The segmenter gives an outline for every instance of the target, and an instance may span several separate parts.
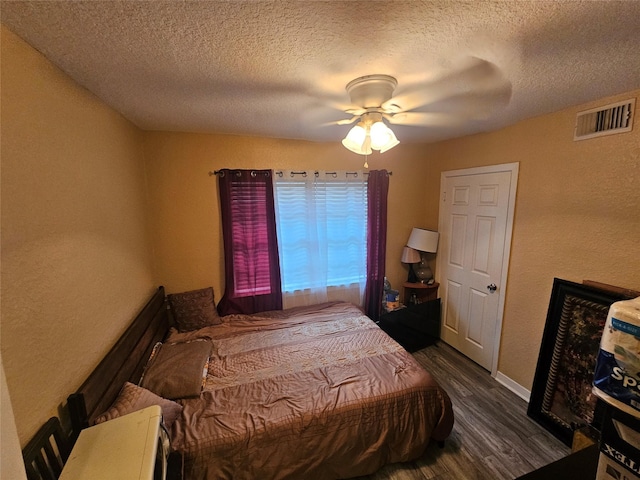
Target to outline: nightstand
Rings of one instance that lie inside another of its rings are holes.
[[[440,331],[440,298],[435,299],[414,305],[410,305],[381,315],[378,324],[385,332],[404,347],[407,351],[412,352],[418,350],[434,343],[439,339]]]
[[[405,282],[403,285],[403,301],[405,305],[410,303],[411,294],[415,294],[419,304],[421,303],[438,298],[438,291],[439,283],[435,282],[432,284],[417,283]]]

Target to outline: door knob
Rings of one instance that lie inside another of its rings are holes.
[[[488,284],[487,288],[491,293],[495,292],[497,290],[497,286],[493,283],[489,285]]]

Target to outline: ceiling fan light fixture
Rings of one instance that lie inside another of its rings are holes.
[[[380,153],[384,153],[394,147],[400,143],[398,139],[396,137],[393,131],[389,128],[388,127],[389,138],[386,144],[381,147],[380,149]]]
[[[362,149],[361,150],[362,154],[366,155],[370,155],[372,152],[371,143],[371,139],[369,135],[367,135],[362,145]]]
[[[342,143],[346,148],[355,153],[363,155],[370,155],[372,150],[379,150],[382,154],[400,143],[393,132],[382,120],[380,114],[365,114],[362,121],[360,122],[349,131]],[[376,117],[381,118],[372,123],[370,119]]]
[[[380,150],[391,140],[391,135],[394,133],[381,121],[377,121],[371,125],[370,130],[371,144],[373,149]]]
[[[352,111],[356,116],[350,121],[360,118],[359,123],[351,129],[342,142],[345,147],[351,151],[363,155],[368,155],[372,153],[372,149],[383,153],[399,144],[394,132],[383,122],[383,117],[386,112],[385,103],[389,102],[397,85],[397,80],[393,77],[386,75],[368,75],[354,80],[347,84],[346,89],[351,99],[352,104],[360,107]]]
[[[360,123],[353,127],[351,129],[347,135],[342,141],[342,144],[349,150],[355,153],[363,155],[367,155],[371,154],[370,141],[368,133],[365,127]]]

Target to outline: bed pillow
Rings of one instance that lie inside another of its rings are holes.
[[[215,307],[213,287],[196,290],[175,294],[169,294],[168,298],[172,313],[177,327],[179,331],[183,332],[195,330],[208,326],[221,324],[222,322]]]
[[[175,399],[181,398],[196,397],[200,395],[207,375],[209,357],[211,353],[212,345],[208,339],[198,339],[180,343],[166,343],[157,348],[147,364],[139,386],[147,389],[164,398]]]
[[[126,382],[114,402],[108,410],[94,420],[95,425],[143,409],[150,406],[157,405],[161,407],[164,423],[167,428],[171,428],[172,425],[181,413],[183,408],[180,404],[161,397],[148,390],[128,382]]]

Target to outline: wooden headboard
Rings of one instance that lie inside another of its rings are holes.
[[[108,353],[77,391],[68,397],[68,406],[72,427],[71,438],[74,442],[81,430],[91,425],[94,419],[110,407],[125,382],[138,383],[147,360],[155,344],[164,339],[170,326],[170,321],[166,303],[164,287],[160,286],[142,310]]]

